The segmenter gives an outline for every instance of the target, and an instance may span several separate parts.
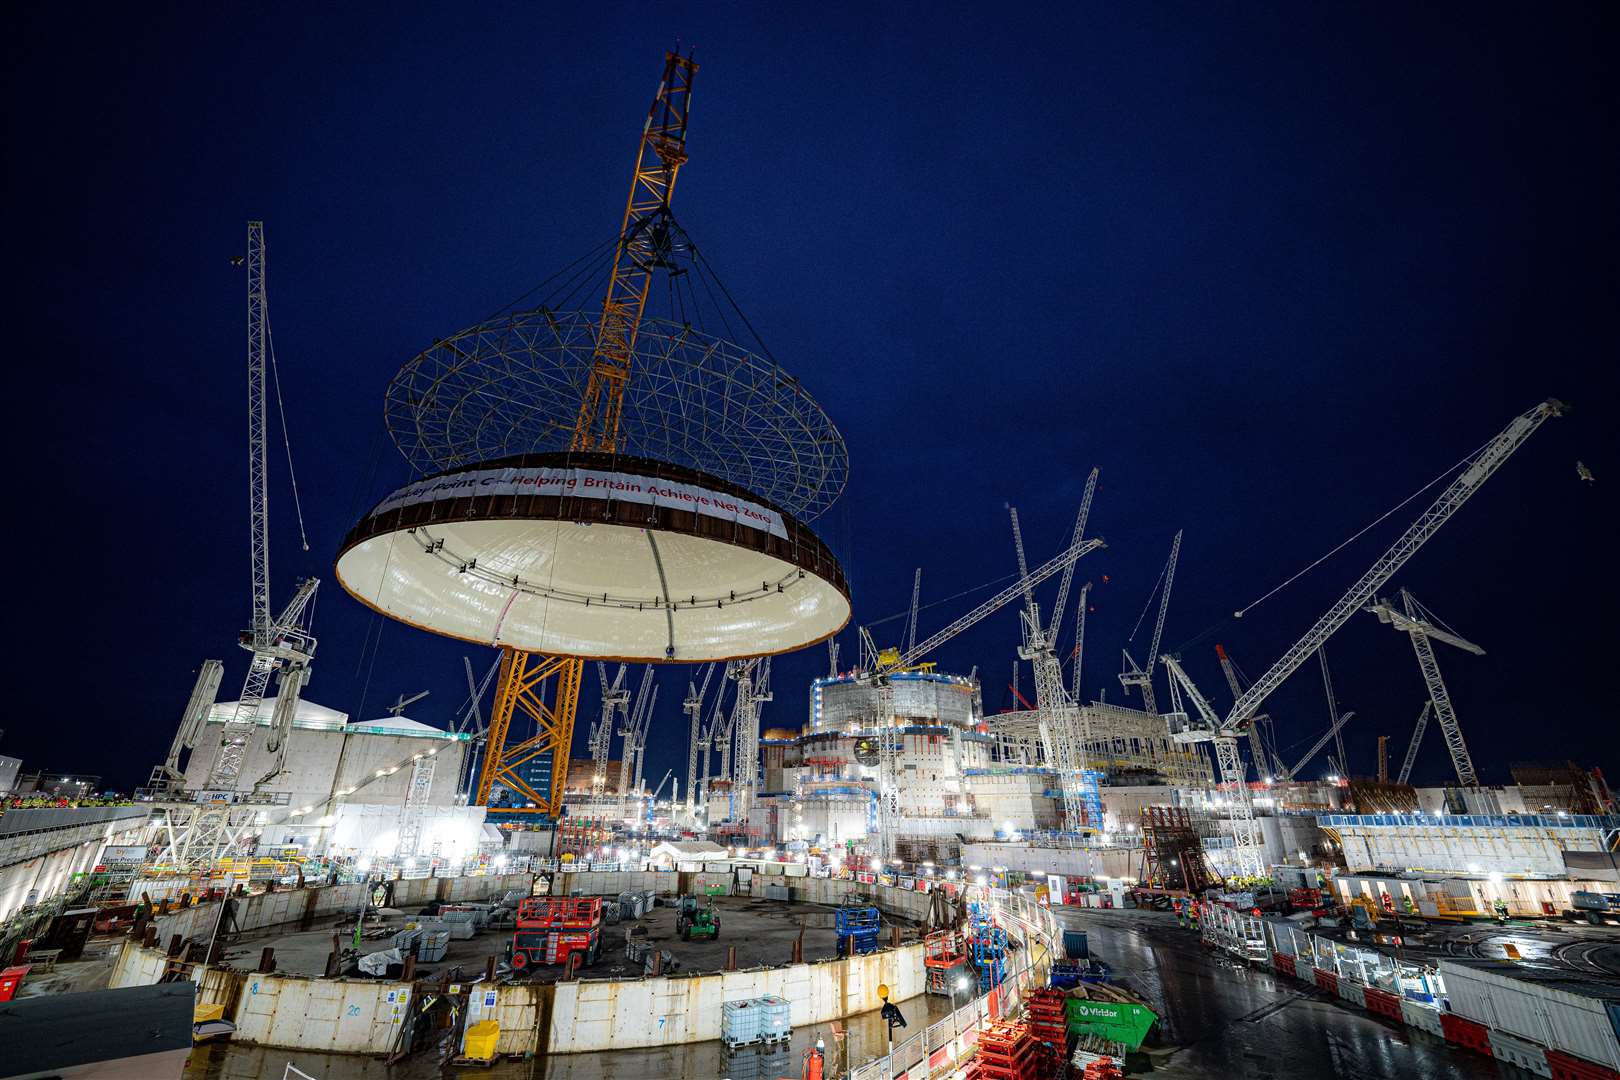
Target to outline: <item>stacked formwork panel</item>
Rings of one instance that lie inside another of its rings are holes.
[[[1022,1022],[994,1022],[979,1035],[975,1057],[964,1074],[969,1080],[1041,1080],[1050,1075],[1049,1064],[1041,1044]]]

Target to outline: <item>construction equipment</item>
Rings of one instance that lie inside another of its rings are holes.
[[[1039,731],[1048,765],[1058,774],[1066,828],[1072,831],[1101,828],[1102,815],[1094,776],[1089,776],[1086,749],[1089,734],[1080,700],[1066,688],[1056,642],[1073,575],[1074,563],[1064,569],[1050,622],[1043,624],[1031,586],[1024,589],[1025,606],[1021,614],[1022,642],[1018,656],[1031,662],[1034,671]],[[1071,537],[1070,547],[1082,543],[1099,472],[1094,468],[1088,478]],[[1028,581],[1028,570],[1017,510],[1008,506],[1021,581]]]
[[[670,201],[680,167],[687,161],[686,130],[696,63],[670,51],[638,145],[637,159],[596,338],[592,365],[575,422],[571,450],[615,452],[625,389],[631,373],[636,337],[654,270],[666,262],[663,246],[670,232]],[[552,818],[560,816],[583,668],[580,658],[545,656],[505,646],[486,752],[474,803],[487,806],[497,783],[516,791],[528,805],[503,809]],[[550,758],[550,790],[537,791],[520,772],[521,766],[548,754]],[[515,710],[535,721],[536,735],[510,746],[507,741]],[[546,684],[555,686],[548,701]]]
[[[1562,415],[1565,405],[1552,398],[1514,419],[1465,463],[1460,472],[1382,556],[1236,701],[1224,720],[1215,720],[1201,711],[1198,723],[1184,715],[1170,726],[1171,738],[1184,742],[1215,740],[1224,781],[1227,777],[1226,759],[1235,756],[1236,737],[1246,733],[1261,703],[1356,612],[1374,599],[1377,591],[1412,557],[1547,419]],[[1257,875],[1263,868],[1257,852],[1246,870]],[[1224,742],[1231,742],[1231,752],[1223,754],[1221,749]],[[1242,776],[1241,758],[1233,771]]]
[[[1432,638],[1477,655],[1485,655],[1481,647],[1437,625],[1427,612],[1404,587],[1397,591],[1402,607],[1398,611],[1388,600],[1379,600],[1367,606],[1366,610],[1377,615],[1380,621],[1408,633],[1429,693],[1429,702],[1438,721],[1459,782],[1466,787],[1477,786],[1477,776],[1448,691],[1441,675],[1431,643]],[[1414,757],[1422,729],[1420,725],[1408,752],[1409,759]],[[1403,765],[1402,783],[1409,765]]]
[[[608,763],[616,718],[624,713],[629,699],[629,692],[623,686],[627,665],[620,663],[612,680],[608,678],[606,665],[598,661],[597,667],[601,699],[601,710],[598,720],[591,730],[589,742],[593,766],[591,789],[594,798],[600,800],[605,792]]]
[[[1219,733],[1212,738],[1222,785],[1230,792],[1229,815],[1237,861],[1246,874],[1252,874],[1254,867],[1264,866],[1263,845],[1254,816],[1244,765],[1239,751],[1237,738],[1233,734]],[[1170,676],[1172,711],[1166,718],[1172,730],[1189,722],[1183,706],[1183,697],[1193,704],[1203,722],[1213,728],[1220,722],[1207,700],[1193,683],[1176,658],[1167,655],[1161,658]]]
[[[865,627],[860,630],[862,647],[861,668],[855,675],[856,680],[874,686],[877,691],[877,720],[880,761],[878,802],[879,848],[884,862],[894,857],[895,826],[898,816],[898,786],[894,763],[898,756],[898,743],[901,733],[896,729],[893,688],[889,678],[893,673],[907,669],[941,645],[1055,574],[1063,570],[1088,553],[1106,546],[1102,538],[1077,541],[1064,551],[980,604],[929,638],[902,653],[898,650],[878,650]]]
[[[601,898],[570,898],[528,897],[519,902],[513,939],[510,948],[510,964],[514,971],[521,971],[535,965],[567,963],[574,953],[581,954],[583,966],[593,963],[599,955],[603,915]]]
[[[1160,601],[1150,644],[1147,654],[1148,666],[1144,671],[1131,656],[1128,649],[1122,650],[1124,669],[1118,677],[1127,694],[1133,686],[1142,693],[1144,711],[1153,714],[1157,713],[1152,674],[1161,641],[1182,539],[1182,531],[1178,530],[1173,540],[1171,550],[1160,580]],[[1134,640],[1135,632],[1134,628],[1130,639]]]
[[[642,816],[640,807],[642,768],[648,731],[657,694],[657,688],[653,683],[654,674],[652,667],[647,667],[630,708],[624,718],[620,733],[622,740],[618,793],[622,808],[621,815],[627,824],[639,824]]]
[[[677,933],[683,940],[700,939],[717,939],[720,931],[720,918],[714,908],[712,896],[699,897],[691,894],[681,896],[676,922]]]
[[[1249,729],[1248,736],[1252,761],[1255,767],[1257,778],[1282,773],[1282,762],[1267,753],[1262,736],[1262,725],[1270,720],[1268,715],[1260,714],[1255,717]],[[1214,648],[1235,702],[1244,692],[1235,663],[1221,644],[1217,643]]]
[[[880,914],[876,906],[846,905],[838,908],[835,914],[835,925],[838,938],[850,954],[865,954],[877,950],[880,927]]]
[[[689,717],[689,737],[686,782],[686,806],[689,817],[694,813],[698,805],[698,775],[699,755],[703,748],[701,727],[703,699],[706,695],[714,669],[713,662],[704,665],[701,686],[693,680],[689,680],[688,692],[682,707]]]
[[[1425,700],[1416,723],[1397,778],[1396,783],[1403,785],[1409,783],[1409,778],[1427,723],[1432,707],[1432,701]]]
[[[736,685],[731,727],[736,739],[736,754],[734,770],[732,775],[734,798],[732,817],[746,829],[759,784],[760,705],[774,699],[770,687],[771,657],[760,659],[743,660],[727,662],[727,675]]]
[[[249,628],[239,635],[239,642],[252,656],[241,694],[220,730],[219,746],[201,793],[185,792],[177,767],[178,747],[171,749],[170,760],[154,770],[147,793],[163,808],[166,843],[159,862],[193,868],[209,865],[232,849],[258,820],[261,788],[283,771],[288,738],[317,644],[308,626],[318,579],[298,581],[293,597],[278,617],[272,614],[270,600],[268,478],[268,384],[276,374],[267,303],[267,254],[262,221],[249,221],[247,234],[248,308],[247,344],[251,615]],[[274,679],[277,691],[265,748],[274,755],[271,769],[254,783],[251,793],[237,791],[247,747]],[[219,681],[208,663],[204,665],[183,719],[181,743],[192,747],[200,737]]]
[[[1324,644],[1318,647],[1317,651],[1329,713],[1330,722],[1339,716],[1339,712]],[[1338,775],[1348,775],[1348,765],[1345,759],[1343,739],[1339,732],[1339,727],[1335,726],[1333,734],[1336,753],[1330,760],[1333,772]]]

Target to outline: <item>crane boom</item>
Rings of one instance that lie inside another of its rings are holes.
[[[1409,783],[1409,778],[1426,726],[1433,702],[1426,699],[1419,716],[1397,777],[1396,783],[1402,785]]]
[[[1429,697],[1459,781],[1464,786],[1472,787],[1478,783],[1477,774],[1465,741],[1447,688],[1441,675],[1430,638],[1436,638],[1478,655],[1485,654],[1481,647],[1452,633],[1440,630],[1431,620],[1423,618],[1423,609],[1407,589],[1403,588],[1398,591],[1404,611],[1398,611],[1387,601],[1380,600],[1366,607],[1383,622],[1408,633],[1429,693]]]
[[[1056,643],[1074,572],[1074,564],[1071,563],[1063,572],[1052,611],[1052,619],[1045,636],[1047,642]],[[1100,470],[1094,467],[1088,477],[1071,539],[1071,547],[1083,538]]]
[[[1089,553],[1107,546],[1103,538],[1093,538],[1076,544],[1030,572],[1021,580],[1002,590],[930,637],[904,653],[896,663],[884,665],[885,669],[891,670],[910,666],[945,642],[974,625],[1006,604]]]
[[[1327,743],[1338,736],[1341,729],[1355,714],[1353,710],[1341,713],[1310,749],[1290,768],[1283,773],[1282,780],[1292,780]]]
[[[1254,714],[1260,704],[1359,609],[1401,568],[1547,419],[1562,415],[1567,406],[1555,399],[1549,399],[1517,417],[1470,460],[1454,480],[1370,568],[1235,703],[1219,730],[1238,731]]]
[[[1249,725],[1248,735],[1251,757],[1257,772],[1257,777],[1273,771],[1264,747],[1259,722]],[[1242,689],[1234,663],[1221,643],[1216,643],[1215,650],[1225,677],[1235,702],[1242,694]]]
[[[915,572],[914,581],[909,614],[904,641],[904,649],[909,650],[915,645],[920,601],[920,587],[922,576],[922,570],[919,566]]]
[[[616,451],[623,396],[631,372],[637,335],[654,269],[668,264],[669,206],[679,169],[687,161],[686,134],[693,79],[698,65],[670,51],[666,56],[664,72],[641,135],[637,161],[606,294],[590,372],[573,433],[571,450]]]
[[[1128,653],[1124,654],[1129,667],[1118,676],[1126,690],[1135,685],[1142,693],[1144,710],[1151,714],[1157,714],[1157,705],[1153,685],[1153,673],[1166,619],[1169,599],[1177,565],[1183,532],[1179,529],[1174,537],[1163,575],[1162,589],[1154,628],[1147,656],[1148,663],[1145,670],[1135,666]]]

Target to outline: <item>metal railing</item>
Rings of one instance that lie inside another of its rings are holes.
[[[994,888],[975,886],[963,891],[966,898],[990,903],[996,922],[1021,942],[1018,958],[999,985],[953,1011],[950,1017],[932,1023],[925,1031],[898,1044],[885,1054],[848,1070],[848,1080],[894,1080],[924,1061],[935,1062],[936,1055],[945,1054],[940,1064],[957,1062],[967,1055],[973,1044],[963,1041],[966,1036],[975,1035],[983,1024],[1017,1015],[1028,991],[1046,985],[1051,962],[1056,956],[1061,930],[1050,910],[1021,895]]]

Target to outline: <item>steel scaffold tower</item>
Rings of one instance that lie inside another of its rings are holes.
[[[611,452],[617,450],[625,387],[630,378],[637,334],[654,270],[666,265],[672,230],[669,208],[679,169],[687,160],[686,131],[696,64],[670,51],[638,144],[638,155],[593,350],[592,362],[570,443],[572,450]],[[497,782],[518,791],[530,805],[508,809],[555,818],[561,811],[584,661],[578,658],[547,656],[503,646],[502,672],[476,801],[485,806]],[[551,755],[550,791],[536,792],[517,772],[519,766],[547,752]],[[514,708],[534,717],[540,729],[538,737],[510,747],[505,744]],[[548,705],[543,687],[554,679],[555,687]]]

